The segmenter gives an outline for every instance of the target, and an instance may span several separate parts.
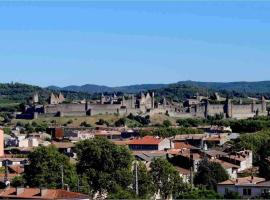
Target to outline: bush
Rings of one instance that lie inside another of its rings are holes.
[[[171,121],[167,120],[165,120],[164,119],[163,124],[164,127],[168,127],[172,126],[172,125]]]
[[[85,121],[81,123],[80,126],[85,127],[92,127],[91,124],[90,124]]]
[[[102,125],[100,126],[104,125],[109,126],[110,125],[108,121],[107,123],[107,121],[103,119],[99,119],[98,123],[97,121],[96,124],[97,125]]]
[[[122,127],[126,125],[126,120],[127,122],[126,118],[121,118],[115,122],[115,126],[118,127]]]

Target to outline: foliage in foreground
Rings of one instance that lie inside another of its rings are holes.
[[[61,167],[63,167],[64,179],[64,183],[69,185],[70,188],[76,188],[78,178],[76,172],[75,166],[70,163],[69,158],[62,154],[58,152],[58,150],[53,146],[48,147],[39,147],[34,150],[34,152],[30,153],[28,157],[30,164],[25,167],[25,176],[26,184],[31,187],[35,187],[58,188],[62,188],[61,179]]]

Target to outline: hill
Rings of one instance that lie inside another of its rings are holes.
[[[61,87],[53,86],[49,86],[48,89],[58,90],[69,91],[79,92],[83,92],[91,94],[98,93],[118,93],[116,92],[125,93],[138,93],[138,92],[151,90],[164,88],[168,86],[167,84],[150,84],[132,85],[128,86],[112,87],[97,85],[91,84],[87,84],[85,85],[79,86],[73,85],[60,88]]]
[[[89,84],[81,86],[69,86],[61,88],[60,87],[52,86],[48,87],[49,89],[69,91],[78,92],[82,92],[91,94],[100,93],[118,93],[116,92],[125,93],[138,93],[142,91],[155,91],[159,97],[164,96],[169,97],[175,100],[182,100],[190,97],[198,93],[202,95],[210,95],[214,93],[214,92],[218,92],[225,96],[229,95],[230,96],[245,98],[249,96],[254,97],[259,97],[262,95],[267,96],[265,97],[270,98],[270,81],[250,82],[208,82],[186,81],[181,81],[174,84],[148,84],[136,85],[117,87],[113,87],[94,85]]]
[[[219,91],[222,90],[232,91],[250,93],[255,93],[253,94],[260,93],[270,93],[270,81],[249,82],[224,82],[226,83],[220,82],[206,82],[186,81],[180,81],[182,82],[178,82],[178,84],[183,84],[192,86],[197,87],[202,87],[210,89]]]
[[[0,102],[9,102],[7,101],[14,102],[22,103],[26,102],[36,91],[39,95],[41,103],[42,102],[44,102],[49,96],[51,92],[60,92],[53,89],[44,88],[36,86],[26,84],[18,83],[3,83],[1,84],[0,85]],[[93,96],[87,93],[68,91],[61,91],[67,99],[72,100],[82,99],[86,98],[89,99]]]

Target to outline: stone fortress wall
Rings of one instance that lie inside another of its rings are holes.
[[[18,118],[32,118],[54,116],[91,116],[101,114],[109,114],[128,115],[131,113],[135,115],[143,115],[166,114],[173,117],[185,118],[196,117],[206,118],[208,116],[214,116],[218,114],[222,114],[228,118],[235,118],[239,119],[253,117],[257,115],[268,115],[266,104],[264,97],[258,102],[253,101],[253,104],[243,105],[242,104],[234,105],[228,97],[224,104],[210,104],[207,98],[198,96],[193,99],[189,99],[187,105],[183,104],[177,104],[167,101],[164,97],[162,103],[156,102],[154,93],[146,93],[148,94],[141,93],[138,97],[133,95],[118,97],[116,95],[108,96],[101,95],[100,100],[93,102],[84,101],[84,103],[64,103],[65,99],[61,93],[58,95],[51,94],[48,100],[48,105],[38,105],[38,97],[36,93],[33,99],[35,100],[32,106],[28,106],[23,114],[18,116]]]

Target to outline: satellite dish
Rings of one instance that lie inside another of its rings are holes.
[[[8,188],[9,187],[11,183],[9,182],[11,181],[6,181],[5,184]]]

